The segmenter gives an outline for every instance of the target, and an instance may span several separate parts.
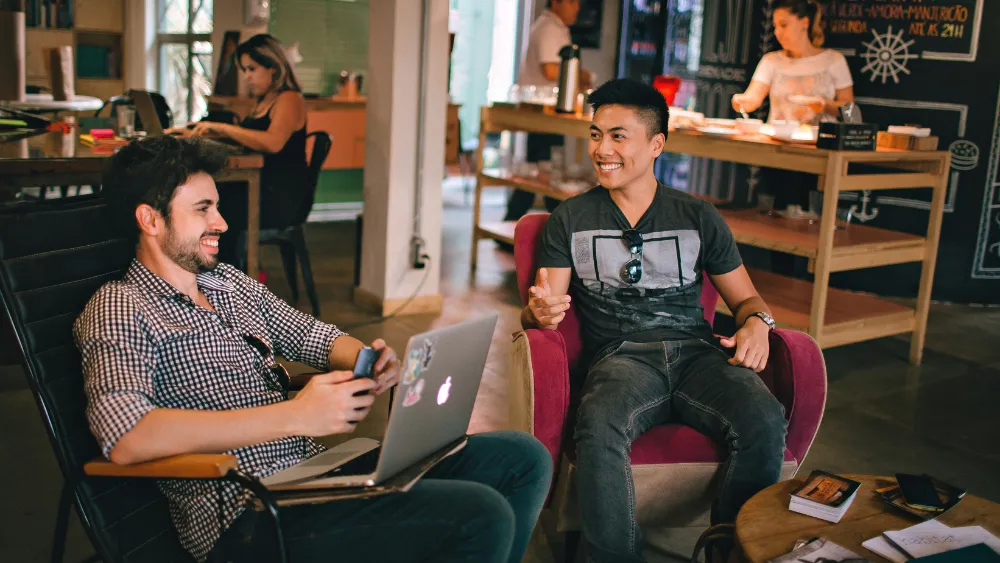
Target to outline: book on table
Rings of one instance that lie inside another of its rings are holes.
[[[859,482],[819,470],[812,472],[806,480],[804,485],[792,493],[789,504],[791,511],[815,517],[835,523],[840,521],[853,502],[861,485]]]

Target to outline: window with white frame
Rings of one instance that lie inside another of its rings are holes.
[[[175,125],[199,119],[207,112],[207,96],[211,93],[212,60],[213,0],[157,0],[157,24],[158,90],[164,96],[174,115]]]

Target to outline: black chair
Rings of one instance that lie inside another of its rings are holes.
[[[163,129],[171,127],[173,123],[173,114],[168,104],[165,99],[160,93],[150,91],[149,93]],[[117,107],[124,105],[134,105],[131,98],[131,93],[140,90],[128,90],[125,94],[113,97],[106,101],[103,106],[94,113],[94,117],[100,117],[105,108],[109,108],[109,116],[113,118],[117,116]],[[135,129],[145,131],[140,116],[136,113],[135,120]]]
[[[194,560],[179,543],[165,500],[151,478],[212,478],[233,480],[254,493],[275,519],[275,562],[287,560],[274,500],[259,483],[238,471],[235,457],[224,455],[188,455],[127,467],[100,460],[100,449],[89,430],[80,358],[72,336],[72,325],[93,293],[105,282],[121,277],[134,255],[133,245],[113,233],[106,208],[99,196],[88,197],[26,202],[0,209],[0,296],[22,356],[25,370],[64,479],[53,545],[52,562],[62,562],[69,511],[74,505],[98,556],[104,563],[174,562]]]
[[[283,266],[292,294],[292,305],[297,304],[299,297],[296,258],[301,263],[304,285],[312,307],[313,316],[318,318],[320,314],[319,301],[316,292],[303,227],[306,222],[314,201],[320,171],[332,145],[332,139],[328,133],[321,131],[315,131],[308,134],[306,138],[313,137],[314,141],[308,166],[309,193],[296,215],[292,226],[280,229],[262,229],[260,233],[260,245],[279,245]]]

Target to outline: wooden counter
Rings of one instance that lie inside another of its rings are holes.
[[[810,258],[814,267],[814,282],[788,278],[768,272],[750,271],[757,289],[770,306],[779,325],[808,332],[824,348],[912,331],[910,362],[919,365],[922,354],[950,163],[949,151],[909,151],[882,149],[875,151],[833,151],[800,144],[785,144],[760,136],[717,137],[690,131],[670,130],[664,151],[732,162],[811,173],[818,175],[818,188],[824,195],[823,214],[819,221],[789,220],[748,211],[721,211],[737,242]],[[506,106],[482,108],[476,192],[471,267],[475,272],[479,241],[488,238],[510,243],[513,235],[513,223],[480,223],[481,190],[491,186],[509,186],[563,200],[576,194],[550,185],[545,178],[519,178],[501,171],[482,169],[481,151],[488,133],[507,131],[551,133],[588,139],[591,120],[580,116],[535,111]],[[930,188],[933,192],[927,232],[922,237],[858,224],[836,228],[838,193],[845,191],[902,189],[906,188]],[[830,272],[867,268],[909,262],[922,262],[922,271],[915,309],[873,296],[829,288]],[[851,164],[875,164],[890,170],[884,174],[857,174]],[[724,303],[720,302],[719,311],[730,314]]]
[[[322,170],[357,169],[364,167],[366,115],[366,97],[346,98],[325,97],[327,98],[306,98],[305,102],[307,111],[307,132],[324,131],[330,134],[332,139],[331,148]],[[446,164],[458,163],[459,145],[458,104],[449,104],[446,129]],[[209,109],[220,108],[228,109],[243,117],[252,110],[256,100],[249,97],[223,96],[209,96]],[[311,142],[307,147],[307,156],[311,148]]]
[[[364,167],[365,134],[365,98],[342,99],[324,98],[307,98],[305,102],[307,111],[307,132],[324,131],[330,134],[332,142],[330,151],[322,167],[323,170],[333,170],[356,169]],[[247,97],[221,96],[210,96],[208,100],[210,109],[217,108],[229,109],[243,118],[253,109],[255,99]],[[311,142],[306,146],[307,158],[312,149]]]

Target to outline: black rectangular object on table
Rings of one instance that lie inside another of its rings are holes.
[[[834,122],[821,122],[819,126],[816,148],[835,150],[855,150],[860,151],[875,150],[877,145],[878,125],[873,123],[859,123],[853,124]]]

